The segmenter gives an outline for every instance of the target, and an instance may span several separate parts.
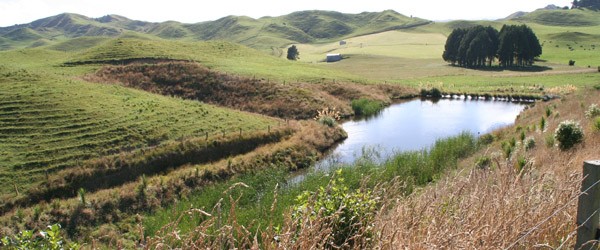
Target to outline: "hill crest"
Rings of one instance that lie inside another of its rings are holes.
[[[408,17],[392,10],[388,10],[380,12],[365,12],[357,14],[347,14],[333,11],[312,10],[294,12],[287,15],[272,17],[263,17],[256,19],[244,16],[227,16],[216,20],[189,24],[172,21],[157,23],[135,20],[120,15],[108,15],[97,18],[92,18],[77,14],[65,13],[40,19],[27,24],[23,24],[6,27],[0,27],[1,48],[10,49],[27,47],[40,40],[54,41],[88,36],[116,37],[133,33],[138,35],[159,37],[165,39],[188,40],[194,41],[201,40],[225,40],[239,43],[259,49],[268,49],[274,45],[283,46],[288,44],[340,39],[347,37],[381,32],[396,29],[401,29],[429,23],[430,21],[418,18]],[[24,35],[18,35],[19,30]]]

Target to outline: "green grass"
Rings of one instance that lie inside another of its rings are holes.
[[[600,25],[600,18],[595,11],[576,9],[570,10],[541,10],[530,13],[522,17],[514,19],[523,22],[533,22],[545,25],[554,26],[595,26]]]
[[[238,199],[235,205],[235,222],[244,225],[251,225],[250,230],[254,233],[259,227],[264,228],[270,225],[277,227],[282,224],[285,215],[296,202],[296,197],[305,191],[315,192],[319,187],[327,186],[334,172],[314,172],[307,174],[302,182],[291,184],[286,183],[286,173],[275,170],[269,170],[260,173],[250,174],[206,188],[201,191],[193,193],[188,200],[180,202],[170,207],[145,216],[144,227],[145,235],[153,235],[164,226],[175,221],[181,217],[178,227],[183,233],[189,232],[208,217],[185,215],[192,208],[201,209],[211,214],[223,223],[229,223],[231,207],[230,196],[234,199]],[[342,176],[350,190],[355,190],[366,184],[368,189],[393,179],[406,182],[406,189],[401,191],[409,193],[416,187],[435,181],[444,171],[457,168],[458,160],[473,153],[477,147],[476,139],[468,133],[463,133],[454,137],[439,140],[428,150],[397,153],[384,163],[376,163],[370,159],[369,155],[365,155],[353,165],[343,167]],[[245,183],[246,187],[235,183]],[[220,211],[217,205],[220,201]]]
[[[31,73],[36,71],[10,69],[6,67],[0,67],[0,158],[0,181],[8,184],[0,186],[0,193],[5,197],[14,195],[14,183],[23,191],[27,187],[43,180],[46,173],[79,165],[83,160],[116,153],[120,151],[146,147],[168,140],[173,140],[184,137],[203,136],[207,133],[212,135],[226,133],[236,133],[240,128],[245,131],[266,130],[268,126],[277,124],[276,120],[261,116],[221,108],[196,102],[160,96],[113,85],[93,84],[70,78],[61,78],[49,73]]]
[[[356,115],[361,116],[371,116],[376,114],[383,110],[386,105],[380,101],[372,100],[365,98],[359,98],[361,99],[356,99],[351,101],[351,106]]]
[[[209,67],[232,74],[264,78],[279,81],[320,81],[324,79],[337,79],[343,81],[361,81],[360,77],[347,73],[273,57],[257,50],[251,49],[241,45],[225,42],[185,42],[162,40],[114,39],[76,55],[67,62],[71,64],[99,63],[140,58],[166,59],[189,60],[199,62]]]

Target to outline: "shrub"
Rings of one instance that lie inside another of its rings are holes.
[[[524,141],[526,137],[525,131],[521,131],[520,136],[519,138],[521,142],[525,142]]]
[[[542,117],[540,121],[540,130],[543,131],[544,131],[544,130],[546,126],[546,121],[544,117]]]
[[[80,249],[80,246],[76,243],[67,243],[61,234],[61,228],[59,224],[53,224],[55,225],[48,226],[46,231],[39,231],[39,233],[35,234],[31,231],[27,230],[22,231],[18,234],[12,237],[6,236],[1,239],[2,249]]]
[[[492,134],[485,134],[479,137],[479,143],[482,145],[487,145],[491,144],[494,140],[494,138]]]
[[[599,90],[600,90],[600,84],[596,84],[595,86],[594,84],[594,89]],[[600,71],[600,66],[599,69]]]
[[[582,128],[578,122],[571,120],[567,120],[560,123],[556,130],[554,134],[555,139],[558,141],[559,147],[562,150],[567,150],[571,148],[575,145],[583,141],[583,132]]]
[[[314,119],[319,122],[328,126],[331,127],[335,126],[337,123],[336,121],[340,120],[340,112],[335,109],[337,108],[325,108],[325,109],[318,111],[317,110],[318,114]]]
[[[430,90],[421,89],[420,93],[421,97],[426,98],[424,97],[429,97],[435,99],[440,99],[442,96],[442,94],[440,90],[436,88],[433,88]]]
[[[593,124],[593,126],[596,131],[600,131],[600,117],[599,117],[597,118],[596,118]]]
[[[545,111],[546,117],[550,117],[552,115],[552,111],[550,107],[546,107]]]
[[[598,116],[600,116],[600,109],[597,104],[593,104],[589,106],[585,113],[586,118],[594,118]]]
[[[505,158],[510,158],[511,155],[514,149],[514,145],[513,147],[510,142],[505,141],[503,142],[502,143],[502,149]]]
[[[351,106],[356,115],[369,116],[374,115],[380,112],[384,107],[384,103],[380,101],[367,99],[368,98],[359,98],[361,99],[356,99],[351,102]]]
[[[440,90],[436,88],[432,88],[430,91],[431,97],[437,99],[441,98],[442,96],[442,94]]]
[[[490,167],[491,163],[491,161],[490,157],[485,156],[481,156],[476,160],[475,164],[478,168],[483,169]]]
[[[322,219],[331,226],[332,230],[329,235],[331,239],[328,248],[337,248],[345,244],[353,245],[353,241],[355,241],[357,236],[371,237],[372,223],[377,207],[377,201],[370,191],[365,192],[358,190],[355,192],[351,192],[344,182],[344,178],[339,177],[342,173],[341,169],[336,171],[336,175],[331,181],[327,187],[321,186],[317,192],[313,193],[306,191],[297,197],[297,204],[294,209],[292,217],[302,225],[302,221],[312,221]]]
[[[527,159],[523,156],[519,156],[516,163],[516,169],[518,173],[522,172],[527,164]]]
[[[553,134],[547,134],[545,138],[545,145],[549,148],[553,147],[555,143],[555,139]]]
[[[525,150],[528,151],[534,148],[536,144],[535,139],[533,137],[529,137],[525,139],[525,144],[524,142],[525,148]]]

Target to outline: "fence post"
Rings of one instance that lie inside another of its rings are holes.
[[[597,243],[584,245],[585,243],[593,240],[597,240],[597,233],[599,221],[600,197],[600,184],[596,183],[600,180],[600,160],[596,160],[594,161],[585,161],[583,167],[583,178],[581,189],[582,194],[580,196],[578,201],[577,220],[577,224],[578,228],[575,249],[595,249]]]

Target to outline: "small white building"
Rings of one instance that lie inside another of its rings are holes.
[[[336,62],[342,60],[342,55],[338,53],[339,54],[327,54],[326,61],[326,62],[330,63],[328,62]]]

